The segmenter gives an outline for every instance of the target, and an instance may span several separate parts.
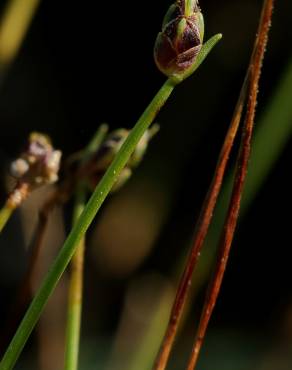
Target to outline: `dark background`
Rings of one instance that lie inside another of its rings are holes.
[[[251,52],[262,1],[201,0],[206,26],[206,39],[215,33],[222,32],[224,37],[193,77],[177,88],[157,118],[162,128],[151,144],[143,162],[130,181],[119,194],[112,196],[98,218],[99,227],[92,227],[86,263],[85,295],[82,370],[93,369],[99,364],[110,369],[129,369],[127,362],[130,353],[137,351],[135,336],[124,337],[126,349],[118,346],[114,337],[121,324],[129,287],[152,275],[175,288],[180,269],[178,263],[189,245],[196,218],[214,169],[217,157],[239,93]],[[0,97],[2,198],[4,202],[5,170],[8,162],[16,156],[29,133],[34,130],[49,133],[57,149],[62,149],[64,157],[83,147],[101,122],[108,122],[111,128],[131,128],[165,79],[153,62],[153,44],[170,1],[124,2],[63,1],[43,0],[17,57],[1,80]],[[241,218],[220,297],[210,325],[209,335],[202,354],[201,367],[221,370],[244,369],[282,370],[291,368],[292,312],[291,271],[290,194],[291,134],[288,142],[253,201]],[[291,2],[278,0],[261,81],[257,116],[260,120],[291,57]],[[1,315],[5,319],[27,262],[22,233],[25,213],[17,212],[1,237]],[[191,308],[172,360],[173,369],[182,369],[189,351],[204,293],[206,277],[199,277],[195,303]],[[20,361],[19,369],[56,369],[49,358],[45,364],[36,360],[40,345],[34,335]],[[70,204],[64,213],[67,231],[70,223]],[[45,342],[48,349],[56,339],[52,338]],[[108,244],[118,246],[112,253],[107,248]],[[57,301],[58,309],[63,311],[64,303]],[[140,244],[140,239],[146,240],[144,250]],[[36,219],[37,204],[32,215]],[[273,141],[265,143],[268,147],[273,145]],[[48,245],[53,237],[48,234]],[[140,370],[149,368],[141,364]],[[52,233],[58,229],[58,221]]]

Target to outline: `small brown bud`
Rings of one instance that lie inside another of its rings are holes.
[[[191,10],[186,9],[186,5],[184,0],[178,0],[175,4],[171,5],[163,21],[162,32],[159,33],[156,40],[154,50],[154,58],[159,70],[169,77],[182,73],[192,66],[196,57],[201,49],[204,33],[204,25],[202,13],[200,11],[196,0],[193,1],[191,5]]]

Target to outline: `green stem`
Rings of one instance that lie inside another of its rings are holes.
[[[153,121],[160,109],[165,103],[172,92],[176,84],[181,81],[171,78],[165,82],[134,127],[123,144],[112,163],[99,183],[74,227],[73,227],[56,259],[35,296],[11,342],[0,364],[0,370],[11,370],[16,362],[29,336],[37,322],[50,296],[73,255],[82,238],[87,230],[118,177],[121,171],[126,164],[142,136]],[[202,48],[202,58],[199,54],[195,62],[195,71],[207,56],[206,47],[210,52],[214,44],[210,48],[209,40]],[[217,41],[222,37],[220,36]]]
[[[6,352],[0,364],[0,370],[8,370],[12,369],[23,348],[41,313],[57,283],[72,257],[81,240],[102,204],[131,155],[140,139],[170,95],[175,85],[172,81],[167,80],[152,101],[129,135],[112,163],[98,185],[88,202],[78,221],[71,231],[55,261],[51,267],[43,283],[34,298]]]
[[[1,233],[10,217],[12,214],[14,210],[14,209],[10,207],[9,207],[6,203],[0,211],[0,233]]]
[[[64,370],[77,370],[78,366],[78,360],[80,336],[81,317],[82,309],[83,276],[83,269],[85,242],[85,238],[83,237],[80,242],[74,255],[71,262],[71,271],[68,300],[67,323],[66,335],[65,356],[65,361]],[[79,186],[79,189],[77,190],[73,215],[73,225],[75,225],[78,219],[84,210],[86,197],[85,186]]]
[[[65,356],[64,370],[77,370],[78,366],[78,361],[80,337],[81,317],[82,309],[83,279],[85,240],[83,236],[72,259],[71,264],[71,268],[68,300],[67,323],[66,333]],[[101,125],[87,146],[83,153],[81,162],[85,162],[90,156],[98,150],[108,130],[108,125]],[[85,207],[86,197],[86,189],[84,184],[79,184],[76,191],[75,200],[75,204],[73,212],[73,225],[76,224]]]

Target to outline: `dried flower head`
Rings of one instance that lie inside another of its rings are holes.
[[[82,169],[82,173],[88,178],[90,186],[94,188],[100,179],[112,162],[117,153],[129,134],[130,131],[125,129],[118,129],[108,134],[98,151],[89,161],[85,166],[85,169]],[[114,191],[121,187],[130,177],[133,169],[140,163],[143,158],[148,146],[148,144],[151,139],[158,131],[158,125],[154,125],[146,131],[139,142],[125,167],[122,171],[113,188],[112,191]]]
[[[193,0],[188,2],[185,0],[178,0],[175,4],[171,5],[163,20],[162,31],[158,35],[155,43],[154,52],[155,61],[158,67],[163,73],[169,77],[182,73],[192,66],[198,54],[201,49],[204,35],[204,25],[203,16],[198,6],[197,0]]]
[[[60,166],[61,155],[62,155],[61,151],[54,149],[48,136],[36,132],[30,134],[28,142],[25,149],[18,158],[11,163],[10,168],[10,174],[16,181],[16,186],[14,191],[10,194],[11,206],[17,206],[25,199],[29,192],[45,184],[52,184],[58,180],[58,174]]]

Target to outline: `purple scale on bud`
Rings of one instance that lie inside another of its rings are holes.
[[[159,70],[169,77],[175,75],[184,73],[188,68],[192,66],[202,46],[204,31],[204,25],[202,13],[200,11],[196,1],[194,1],[190,13],[186,8],[185,1],[181,0],[172,5],[164,18],[162,30],[158,35],[155,43],[154,54],[155,61]]]

